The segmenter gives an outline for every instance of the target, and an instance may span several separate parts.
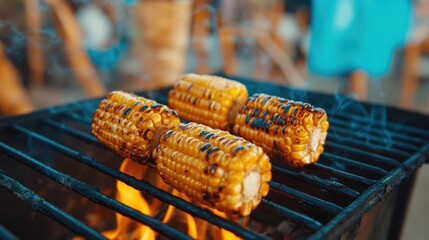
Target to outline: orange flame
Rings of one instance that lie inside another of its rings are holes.
[[[239,239],[233,233],[215,226],[211,226],[208,222],[192,216],[187,213],[177,209],[173,206],[169,204],[164,215],[161,220],[162,223],[171,225],[183,222],[187,229],[187,234],[194,239],[204,239],[210,235],[216,236],[215,239]],[[116,228],[102,233],[106,238],[122,240],[129,239],[156,239],[157,233],[149,227],[119,214],[115,212],[116,222]],[[149,200],[144,197],[141,192],[118,180],[117,187],[116,199],[121,202],[151,217],[156,217],[163,204],[162,202],[156,199]],[[121,171],[138,179],[150,178],[150,182],[156,186],[170,192],[174,195],[179,197],[187,201],[192,202],[183,194],[178,192],[165,184],[159,176],[148,170],[148,168],[140,165],[127,158],[125,159],[120,168]],[[226,214],[210,209],[216,215],[226,218]],[[186,229],[178,229],[184,231]]]
[[[111,239],[155,239],[155,233],[152,229],[145,225],[137,224],[132,220],[117,213],[115,213],[116,217],[117,228],[113,230],[107,231],[102,233],[106,238]],[[145,214],[152,216],[151,210],[148,203],[141,195],[140,191],[133,188],[118,180],[117,183],[117,190],[116,199],[121,202]],[[145,174],[146,168],[140,166],[127,158],[125,159],[120,168],[120,171],[125,172],[130,175],[138,178]],[[136,228],[130,232],[130,228],[136,225]]]

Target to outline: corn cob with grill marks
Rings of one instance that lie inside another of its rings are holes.
[[[123,156],[156,168],[165,182],[182,192],[195,201],[229,213],[237,213],[246,216],[260,203],[261,197],[266,196],[269,190],[268,182],[271,178],[271,165],[268,156],[264,154],[261,148],[240,137],[236,137],[224,131],[212,129],[196,123],[182,124],[174,111],[154,101],[123,92],[116,91],[109,94],[107,98],[101,102],[93,117],[92,130],[94,135],[111,149]]]
[[[248,95],[247,91],[244,85],[237,82],[214,76],[190,74],[186,74],[177,81],[168,95],[168,103],[170,107],[176,110],[183,119],[198,122],[216,128],[224,130],[230,130],[230,123],[234,122],[230,117],[230,113],[237,112],[239,108],[233,109],[237,106],[240,106],[247,99]]]
[[[240,87],[239,101],[227,101],[227,111],[213,111],[213,118],[230,120],[229,124],[225,122],[222,123],[222,130],[226,125],[234,133],[262,147],[270,157],[284,161],[294,166],[301,166],[316,162],[323,151],[329,125],[325,111],[319,108],[315,108],[309,104],[287,100],[262,94],[258,94],[242,102],[247,93],[246,87]],[[179,79],[169,94],[169,105],[177,111],[181,117],[187,120],[198,122],[219,129],[219,124],[212,122],[211,115],[204,112],[211,112],[210,106],[200,105],[195,106],[192,102],[207,102],[207,97],[189,93],[194,86],[210,86],[210,94],[214,96],[222,93],[224,99],[232,99],[238,95],[231,95],[227,98],[228,92],[224,91],[222,87],[216,87],[216,85],[225,86],[234,81],[216,77],[189,74]],[[224,104],[222,101],[214,104]]]
[[[268,193],[269,187],[268,182],[271,178],[271,165],[268,156],[264,154],[262,149],[240,137],[236,137],[225,131],[212,129],[200,124],[191,123],[177,125],[160,137],[160,143],[155,149],[153,155],[158,170],[163,180],[196,201],[225,212],[236,213],[246,216],[260,203],[262,197]]]
[[[166,105],[159,104],[152,100],[119,91],[113,91],[100,104],[93,117],[92,127],[92,131],[99,141],[103,143],[123,157],[129,158],[142,164],[154,165],[150,157],[155,136],[157,129],[168,129],[180,123],[180,119],[175,111],[170,109]]]
[[[241,109],[235,119],[235,124],[233,130],[234,134],[241,136],[251,141],[264,149],[267,154],[277,159],[286,159],[288,163],[294,166],[301,166],[316,162],[323,151],[329,125],[326,112],[322,109],[314,107],[307,103],[296,102],[263,94],[255,94],[249,98]]]

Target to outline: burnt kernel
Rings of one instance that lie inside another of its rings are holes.
[[[110,109],[111,105],[109,102],[105,107],[105,111],[108,111]]]
[[[264,127],[266,132],[268,132],[271,125],[271,122],[267,121],[269,122],[266,122]]]
[[[205,190],[202,195],[203,200],[207,202],[210,202],[211,199],[210,194],[207,190]]]
[[[219,150],[218,147],[214,147],[210,149],[206,152],[206,159],[209,159],[212,154],[216,151]]]
[[[203,170],[204,174],[206,174],[207,175],[209,171],[210,166],[205,166]]]
[[[198,136],[199,137],[201,137],[209,133],[209,131],[205,130],[204,130],[200,132]]]
[[[278,113],[277,115],[276,113],[275,116],[273,118],[273,122],[276,123],[277,123],[277,121],[279,117]]]
[[[287,105],[283,107],[283,111],[284,113],[288,113],[291,107],[290,103],[289,105],[288,103]]]
[[[201,153],[202,152],[206,150],[212,146],[210,143],[207,143],[203,145],[200,149]]]
[[[240,150],[244,150],[245,148],[242,146],[237,146],[232,152],[233,156],[235,156]]]
[[[123,113],[123,117],[124,117],[128,116],[132,109],[131,108],[127,108]]]
[[[282,134],[285,135],[286,134],[286,130],[287,126],[283,126],[282,130]]]
[[[267,109],[265,112],[264,112],[262,117],[265,118],[267,117],[269,113]]]
[[[251,124],[251,127],[256,128],[263,128],[266,122],[264,119],[254,118]]]
[[[125,149],[127,144],[126,141],[122,141],[121,146],[121,147]]]
[[[171,113],[177,117],[179,116],[177,112],[175,110],[171,110]]]
[[[141,105],[142,103],[143,102],[136,101],[133,105],[133,107],[138,106],[136,105]]]
[[[157,110],[161,108],[162,108],[163,105],[161,104],[155,103],[154,102],[151,106],[152,109],[156,109]]]
[[[185,89],[188,91],[190,91],[192,89],[193,85],[192,83],[191,85],[190,85]]]
[[[151,130],[147,129],[143,132],[143,137],[142,135],[143,139],[147,139],[147,136],[150,131]]]
[[[213,163],[210,167],[210,172],[213,176],[214,175],[218,167],[218,164],[217,163]]]
[[[262,103],[263,105],[267,104],[267,103],[270,99],[270,97],[266,97]]]
[[[150,106],[145,105],[141,107],[140,110],[143,111],[147,110],[149,107]]]
[[[218,191],[221,192],[222,192],[222,191],[224,187],[223,185],[219,185],[218,187]]]
[[[298,111],[298,108],[296,107],[293,111],[291,115],[293,116],[297,116],[296,115]]]
[[[220,199],[220,194],[218,192],[214,192],[213,195],[213,199],[216,201]]]
[[[251,116],[249,115],[247,115],[245,121],[246,124],[251,120]]]
[[[174,131],[173,130],[169,130],[165,133],[164,138],[164,140],[166,140],[172,135]]]
[[[253,111],[253,115],[256,116],[258,116],[260,112],[261,111],[257,108],[256,107]]]
[[[212,133],[210,133],[206,135],[204,139],[207,140],[211,138],[214,134]]]
[[[188,173],[188,169],[186,169],[185,168],[184,173]]]
[[[196,98],[194,98],[192,103],[194,104],[192,105],[196,105],[198,98],[194,97]]]

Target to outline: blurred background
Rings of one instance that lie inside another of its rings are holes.
[[[429,0],[264,0],[23,0],[1,0],[0,5],[0,116],[20,114],[51,106],[87,98],[101,96],[111,90],[118,89],[133,91],[170,86],[181,73],[190,72],[211,74],[221,72],[231,75],[245,77],[313,91],[348,95],[357,99],[429,114]],[[429,234],[426,222],[429,217],[429,194],[423,187],[429,184],[429,166],[424,166],[420,172],[402,238],[422,239]]]

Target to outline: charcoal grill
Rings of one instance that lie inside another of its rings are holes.
[[[2,203],[0,207],[0,238],[15,235],[21,238],[66,239],[78,235],[93,239],[103,239],[100,230],[88,223],[87,214],[100,208],[117,212],[150,227],[162,235],[175,239],[189,239],[186,234],[115,200],[112,195],[102,190],[108,187],[113,188],[115,181],[119,180],[160,200],[194,216],[231,231],[244,239],[279,238],[281,234],[287,234],[291,237],[308,237],[313,239],[365,237],[379,239],[398,239],[415,174],[418,168],[429,160],[429,116],[382,106],[358,102],[346,97],[307,92],[268,83],[263,83],[241,78],[234,78],[246,85],[250,93],[260,92],[308,102],[325,109],[329,115],[330,127],[325,150],[318,163],[301,168],[285,166],[273,159],[273,175],[270,192],[250,218],[269,227],[259,232],[255,228],[244,227],[232,221],[217,216],[209,211],[153,186],[150,182],[137,179],[117,170],[122,158],[104,147],[91,135],[90,126],[92,115],[100,99],[89,100],[51,108],[27,115],[0,119],[0,196]],[[166,105],[168,88],[139,93]],[[288,231],[276,228],[284,222],[289,223]],[[69,199],[80,199],[77,204]],[[277,229],[276,233],[266,229]]]

